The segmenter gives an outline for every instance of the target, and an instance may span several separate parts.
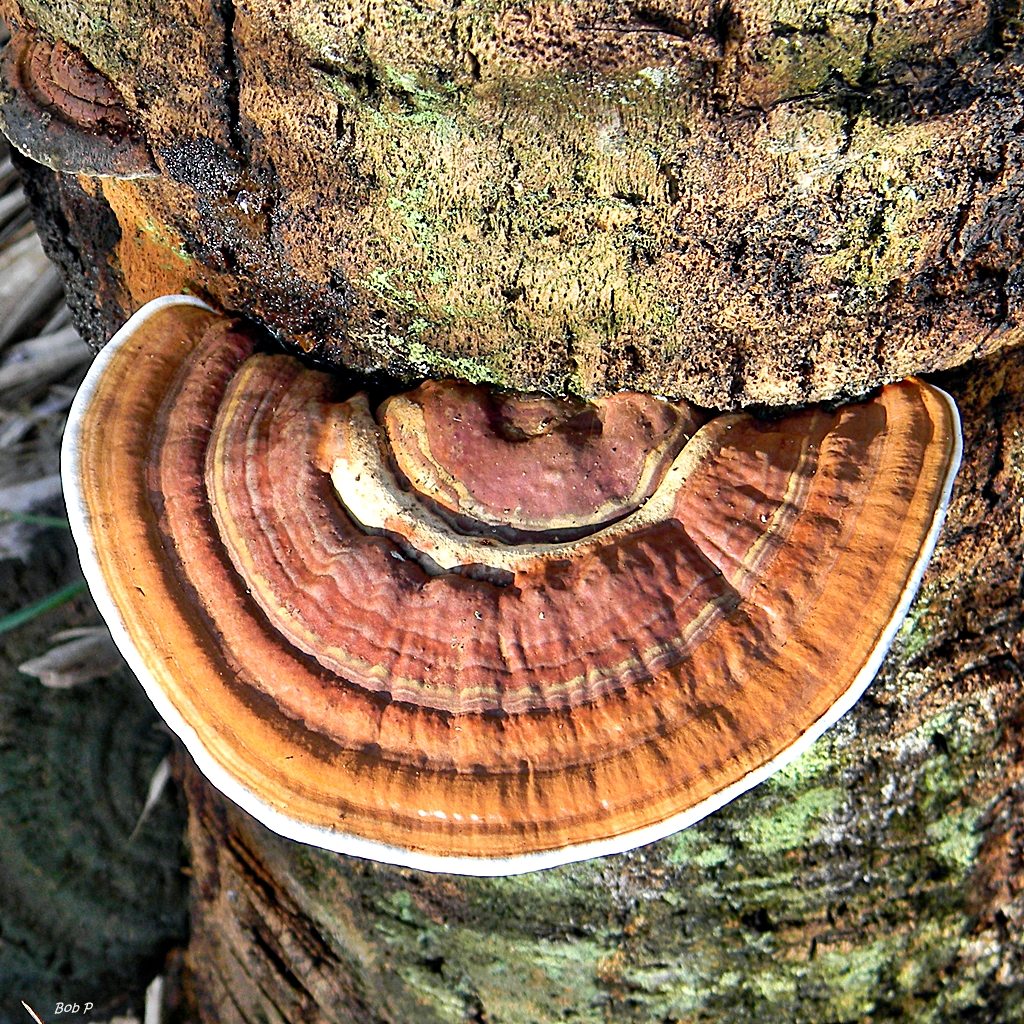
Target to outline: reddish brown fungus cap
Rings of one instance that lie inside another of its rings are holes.
[[[120,92],[78,51],[62,41],[53,41],[32,29],[16,30],[0,58],[0,127],[13,145],[26,156],[59,172],[130,178],[157,174],[149,148],[132,123]]]
[[[591,403],[576,403],[537,395],[517,396],[455,381],[427,382],[415,391],[386,400],[380,412],[393,460],[412,488],[445,510],[494,527],[514,526],[521,531],[573,530],[608,522],[634,509],[654,491],[672,461],[703,420],[693,406],[672,404],[638,393],[623,393]]]
[[[278,832],[332,849],[430,869],[489,874],[527,870],[637,846],[695,821],[795,756],[853,703],[873,676],[913,596],[935,539],[959,456],[959,423],[950,399],[918,380],[892,385],[870,400],[833,410],[809,409],[770,423],[734,413],[701,424],[696,411],[635,394],[587,405],[534,396],[503,396],[453,381],[426,385],[377,409],[289,356],[257,354],[245,329],[192,301],[171,297],[141,310],[99,357],[75,405],[65,448],[66,486],[87,575],[116,638],[160,709],[216,784]]]

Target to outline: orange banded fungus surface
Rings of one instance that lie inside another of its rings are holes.
[[[499,392],[458,382],[431,382],[373,408],[369,400],[292,357],[260,352],[247,328],[186,297],[171,296],[140,309],[97,358],[71,412],[64,453],[65,489],[87,579],[119,645],[156,704],[211,781],[265,824],[286,836],[325,848],[418,868],[489,875],[526,871],[633,848],[683,828],[759,782],[800,753],[854,703],[875,674],[916,590],[936,540],[960,456],[959,416],[946,394],[915,379],[888,386],[868,400],[834,409],[812,408],[767,422],[741,412],[706,419],[692,407],[627,393],[589,404]]]

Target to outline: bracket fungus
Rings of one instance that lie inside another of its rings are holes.
[[[288,356],[262,353],[245,327],[186,297],[166,297],[141,309],[99,355],[76,400],[65,441],[65,488],[86,575],[117,642],[160,710],[214,784],[275,831],[325,848],[419,868],[486,875],[531,870],[642,845],[696,821],[794,758],[853,704],[873,677],[916,591],[936,539],[960,456],[959,419],[949,396],[917,379],[888,386],[871,399],[835,409],[813,408],[763,422],[744,412],[703,420],[689,407],[629,393],[589,404],[498,394],[459,382],[429,383],[372,411],[367,396],[341,393],[337,380]]]
[[[0,128],[16,148],[31,159],[59,172],[126,178],[154,176],[157,172],[149,147],[134,125],[119,90],[77,50],[61,40],[53,41],[37,31],[23,28],[14,33],[0,57]]]

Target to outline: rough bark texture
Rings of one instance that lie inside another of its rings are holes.
[[[1024,511],[1024,352],[947,378],[965,417],[967,455],[944,536],[922,593],[879,677],[852,712],[792,766],[692,829],[633,853],[515,878],[491,880],[426,874],[342,858],[277,838],[232,806],[193,772],[187,783],[194,885],[191,963],[204,1021],[220,1024],[256,1021],[539,1024],[556,1021],[743,1022],[1020,1021],[1024,1013],[1024,825],[1021,816],[1024,723],[1019,696],[1024,649]]]
[[[46,253],[60,269],[64,283],[66,300],[74,314],[76,326],[81,336],[96,348],[101,346],[124,319],[121,277],[101,254],[113,250],[120,240],[120,229],[108,206],[74,185],[74,180],[43,172],[42,168],[13,151],[12,156],[32,205],[41,214],[37,220],[37,228]]]
[[[1019,342],[1022,73],[1017,0],[834,0],[794,4],[772,0],[621,2],[419,4],[361,0],[203,2],[170,0],[6,0],[5,14],[75,46],[115,84],[148,140],[162,174],[153,180],[82,182],[81,187],[112,210],[122,233],[110,265],[121,277],[123,311],[166,291],[187,289],[260,319],[282,338],[332,360],[409,377],[432,372],[584,394],[628,386],[717,406],[830,399],[916,372],[945,368]],[[74,246],[87,228],[70,222]]]

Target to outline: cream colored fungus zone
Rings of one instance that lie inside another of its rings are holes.
[[[752,784],[804,747],[856,699],[875,671],[917,587],[948,496],[960,444],[955,409],[942,393],[916,380],[891,385],[874,398],[834,410],[810,409],[767,423],[741,413],[713,418],[648,476],[661,480],[637,507],[566,542],[528,535],[509,545],[486,529],[463,533],[394,471],[393,444],[364,397],[342,394],[336,381],[288,356],[257,353],[245,328],[203,309],[168,301],[139,320],[105,359],[74,422],[74,470],[83,513],[78,530],[97,559],[89,581],[103,590],[148,684],[227,790],[280,831],[321,845],[419,867],[487,873],[530,869],[630,847],[681,827]]]

